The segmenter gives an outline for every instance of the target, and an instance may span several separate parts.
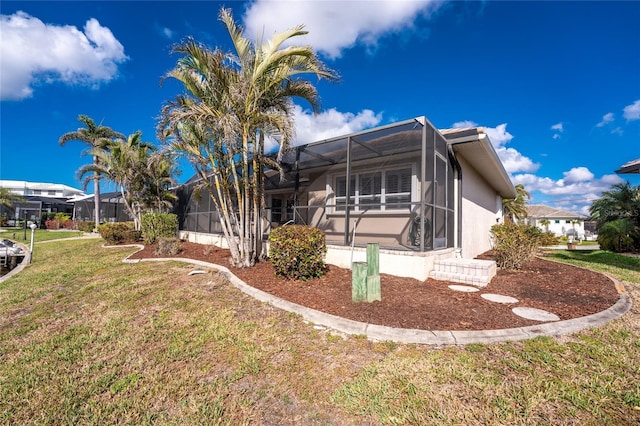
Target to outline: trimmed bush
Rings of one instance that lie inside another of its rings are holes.
[[[55,219],[45,220],[45,225],[46,229],[51,230],[57,230],[61,228],[61,224],[59,220]]]
[[[159,255],[177,255],[181,250],[181,241],[175,237],[171,238],[167,238],[161,237],[157,239],[157,246],[154,252]]]
[[[506,269],[520,269],[525,262],[533,257],[541,243],[542,231],[536,227],[510,222],[505,223],[492,226],[491,233],[492,244],[496,255],[496,262],[499,267]]]
[[[146,245],[154,244],[159,238],[176,238],[178,230],[178,220],[177,215],[173,214],[155,213],[151,213],[142,215],[141,225],[143,240]]]
[[[103,239],[109,244],[133,243],[141,240],[141,232],[135,230],[135,226],[133,222],[118,222],[114,223],[105,223],[99,226],[98,231]]]
[[[326,268],[324,261],[324,255],[326,251],[325,236],[323,232],[314,227],[299,225],[286,225],[274,229],[269,235],[270,246],[269,251],[269,258],[275,270],[277,276],[294,279],[308,279],[322,276]]]
[[[93,232],[95,226],[95,222],[91,221],[77,221],[76,224],[78,230],[84,232]]]

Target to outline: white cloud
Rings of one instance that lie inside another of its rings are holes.
[[[611,185],[624,181],[616,174],[604,175],[598,179],[585,167],[577,167],[563,173],[564,178],[556,180],[546,177],[537,176],[529,173],[515,175],[512,179],[515,184],[522,183],[529,192],[539,192],[544,195],[552,197],[552,203],[559,207],[564,204],[569,203],[574,206],[571,210],[578,211],[591,204],[593,200],[599,198],[602,192],[610,189]]]
[[[575,167],[568,171],[563,173],[564,177],[564,182],[569,183],[575,183],[594,180],[594,175],[588,168],[584,167]]]
[[[609,123],[613,122],[614,120],[614,114],[610,112],[603,116],[601,122],[600,122],[595,126],[600,127],[602,127]]]
[[[309,44],[332,59],[342,56],[342,51],[360,43],[370,47],[375,47],[379,39],[388,33],[397,32],[413,26],[415,19],[421,15],[428,17],[442,5],[443,0],[385,1],[372,1],[368,2],[356,1],[312,1],[302,0],[281,2],[279,1],[257,0],[248,7],[243,18],[243,23],[246,28],[245,35],[252,40],[261,35],[268,40],[274,33],[303,24],[308,34],[295,42]]]
[[[563,124],[564,123],[560,122],[551,126],[551,130],[553,130],[561,133],[562,132],[564,131]]]
[[[484,131],[488,136],[495,150],[508,173],[529,172],[533,172],[537,170],[540,165],[534,162],[529,158],[523,155],[516,149],[504,146],[513,139],[513,135],[506,130],[507,122],[494,127],[482,127]],[[466,121],[455,122],[451,127],[455,128],[480,127],[475,121],[466,120]]]
[[[370,110],[366,109],[356,113],[340,112],[335,109],[329,109],[318,114],[314,114],[298,105],[294,105],[294,115],[296,131],[295,142],[291,145],[296,146],[353,133],[379,125],[382,119],[382,114],[377,114]],[[275,148],[275,143],[268,143],[265,147],[265,151],[269,152]]]
[[[40,19],[33,17],[26,13],[19,11],[12,15],[1,15],[0,20],[0,30],[2,37],[0,48],[0,100],[18,100],[32,96],[34,85],[59,81],[70,85],[78,84],[95,86],[102,82],[108,82],[116,76],[118,71],[117,65],[129,59],[124,52],[124,48],[108,28],[101,26],[97,20],[92,18],[87,21],[83,32],[72,26],[62,26],[43,23]]]
[[[640,100],[636,100],[633,104],[624,107],[623,111],[623,115],[626,120],[629,121],[639,120],[640,118]]]
[[[339,112],[335,109],[330,109],[315,115],[307,111],[296,105],[294,113],[296,126],[296,145],[304,144],[352,133],[377,126],[381,121],[382,115],[367,109],[361,111],[356,114]]]
[[[162,34],[168,39],[173,39],[175,32],[169,28],[165,27],[163,27],[162,30]]]
[[[453,128],[471,128],[478,127],[478,124],[470,120],[466,120],[458,122],[457,122],[452,125]]]

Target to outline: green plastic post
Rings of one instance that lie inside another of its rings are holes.
[[[374,276],[379,275],[379,243],[367,243],[367,249],[366,253],[368,269],[367,267],[367,276]]]
[[[363,262],[352,262],[352,302],[359,302],[367,300],[367,263]]]
[[[381,291],[379,269],[379,243],[369,243],[367,246],[367,264],[366,293],[368,302],[381,301]]]
[[[367,297],[367,301],[370,302],[377,301],[381,301],[381,296],[380,275],[370,276],[366,277]]]

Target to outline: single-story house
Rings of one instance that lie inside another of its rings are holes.
[[[553,232],[557,236],[572,236],[581,240],[585,238],[585,223],[586,217],[582,215],[572,212],[543,205],[527,205],[527,216],[526,220],[527,224],[537,227],[545,231]]]
[[[295,147],[284,156],[286,179],[282,184],[276,171],[266,171],[266,229],[292,223],[312,225],[324,231],[328,248],[327,263],[349,268],[352,261],[364,260],[366,243],[379,243],[381,251],[380,272],[423,279],[434,275],[433,271],[451,271],[450,260],[457,259],[466,269],[458,269],[467,276],[462,282],[471,282],[476,263],[468,261],[491,248],[490,228],[502,220],[502,198],[516,198],[516,192],[486,133],[480,128],[437,130],[424,116],[385,126]],[[177,213],[180,218],[182,237],[196,242],[223,244],[215,210],[205,194],[195,195],[197,179],[193,179],[178,190],[179,199]]]

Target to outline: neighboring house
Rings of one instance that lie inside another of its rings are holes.
[[[76,197],[85,195],[83,191],[61,184],[33,182],[9,180],[0,180],[0,187],[8,189],[13,193],[21,196],[25,200],[14,203],[14,209],[0,208],[0,214],[6,214],[11,223],[17,219],[24,219],[36,222],[40,222],[42,213],[65,213],[71,215],[73,214],[73,203],[71,200]]]
[[[527,224],[538,227],[543,230],[552,232],[557,236],[572,236],[582,240],[585,238],[585,223],[586,217],[582,215],[572,212],[551,207],[544,205],[527,205],[527,217],[525,220]],[[549,222],[547,225],[545,221]]]
[[[636,174],[640,173],[640,159],[636,159],[629,162],[623,165],[622,165],[620,169],[615,171],[615,173],[620,174]]]
[[[267,229],[289,223],[314,225],[325,233],[328,250],[326,262],[348,268],[352,261],[363,260],[366,243],[379,243],[381,249],[380,272],[426,279],[438,261],[455,258],[471,259],[491,248],[490,228],[502,219],[502,198],[515,198],[516,192],[486,133],[480,128],[437,130],[424,116],[390,125],[292,148],[283,159],[287,178],[282,184],[276,171],[266,171]],[[207,194],[195,195],[198,179],[194,178],[178,189],[179,199],[176,210],[180,218],[182,236],[193,241],[223,244],[216,213]]]

